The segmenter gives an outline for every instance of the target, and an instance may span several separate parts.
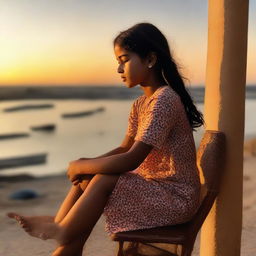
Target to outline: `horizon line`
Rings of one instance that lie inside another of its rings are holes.
[[[0,84],[0,87],[121,87],[128,88],[122,84],[8,84]],[[205,87],[205,84],[192,84],[186,85],[185,83],[185,87]],[[254,83],[246,83],[246,86],[256,86],[256,82]]]

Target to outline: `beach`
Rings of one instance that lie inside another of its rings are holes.
[[[45,256],[50,254],[56,246],[55,241],[51,240],[43,241],[29,236],[19,227],[15,221],[6,217],[5,214],[10,211],[15,211],[25,215],[54,215],[69,189],[71,185],[65,175],[55,175],[57,176],[44,177],[28,180],[8,182],[0,182],[0,227],[0,255],[13,256],[11,255],[22,256],[24,255],[29,256],[36,255]],[[256,240],[256,195],[253,191],[255,186],[256,178],[255,166],[256,166],[255,146],[248,147],[247,144],[253,144],[254,139],[245,142],[244,161],[244,183],[243,206],[243,222],[241,252],[241,256],[250,256],[256,254],[256,248],[254,244]],[[104,230],[105,220],[103,214],[93,230],[84,248],[83,256],[114,256],[117,248],[117,243],[112,241]],[[21,200],[9,200],[8,196],[15,191],[21,189],[35,189],[39,193],[39,197],[34,199],[19,201]],[[194,247],[193,254],[195,256],[199,255],[200,237],[199,233]]]

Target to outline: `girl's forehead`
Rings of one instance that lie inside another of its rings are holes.
[[[116,58],[121,58],[123,56],[128,56],[132,55],[132,53],[126,50],[118,45],[117,44],[114,48],[114,53],[115,51]]]

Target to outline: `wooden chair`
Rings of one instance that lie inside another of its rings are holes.
[[[200,208],[191,220],[191,221],[181,224],[172,226],[167,226],[148,229],[138,230],[116,233],[110,236],[111,240],[119,242],[118,256],[128,256],[150,255],[148,254],[141,254],[138,250],[138,244],[150,245],[150,243],[154,243],[158,244],[160,243],[176,245],[176,249],[175,254],[162,249],[160,249],[163,253],[157,255],[189,256],[191,255],[197,235],[212,206],[219,191],[221,176],[224,169],[225,155],[225,137],[224,133],[218,131],[206,130],[204,134],[197,152],[197,164],[200,172],[201,190],[201,201]],[[181,253],[177,255],[177,250],[178,244],[181,248]],[[128,242],[128,247],[124,248],[124,242]]]

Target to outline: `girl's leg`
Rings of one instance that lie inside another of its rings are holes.
[[[58,224],[59,228],[59,241],[63,244],[68,243],[79,237],[84,237],[86,241],[95,225],[100,217],[111,193],[113,190],[120,175],[112,175],[96,174],[92,179],[84,192],[76,202],[62,221]]]
[[[30,221],[36,221],[47,222],[51,223],[52,222],[59,223],[66,215],[81,195],[88,185],[90,181],[94,176],[95,175],[84,175],[83,177],[83,181],[76,186],[71,186],[71,188],[69,192],[64,200],[55,217],[53,216],[42,216],[30,217]],[[84,247],[85,239],[83,238],[75,240],[73,242],[59,247],[55,250],[53,255],[62,255],[58,253],[67,253],[64,255],[71,255],[78,256],[82,255],[83,245]],[[11,213],[9,216],[12,215]]]
[[[54,222],[59,223],[66,215],[86,188],[91,180],[94,176],[95,175],[86,175],[86,180],[84,176],[84,180],[76,186],[72,186],[67,196],[61,206],[54,220]],[[71,243],[60,246],[53,252],[52,256],[63,255],[67,255],[82,256],[83,247],[85,243],[86,239],[82,238],[80,238],[71,242]]]
[[[61,245],[68,244],[71,242],[75,242],[78,239],[84,238],[84,243],[89,236],[92,230],[102,213],[107,201],[110,194],[114,188],[119,177],[119,175],[110,175],[96,174],[92,179],[83,193],[75,203],[64,218],[60,223],[44,223],[42,226],[42,223],[30,222],[28,218],[22,216],[16,215],[17,219],[30,229],[30,234],[34,236],[42,238],[41,235],[42,233],[44,238],[52,238],[58,240]],[[71,254],[61,253],[62,256]]]
[[[55,217],[54,222],[58,223],[62,221],[62,220],[66,215],[86,188],[90,181],[94,176],[95,175],[85,175],[83,176],[83,180],[79,185],[73,186],[73,184],[69,192],[58,211]]]
[[[83,248],[86,241],[85,237],[80,239],[77,239],[74,241],[68,244],[62,245],[57,248],[51,255],[52,256],[66,256],[64,255],[71,256],[69,255],[76,256],[82,256],[83,252]]]
[[[59,223],[66,215],[80,196],[86,188],[90,181],[93,177],[95,175],[86,175],[86,177],[83,177],[83,181],[81,182],[76,186],[74,186],[72,185],[66,197],[62,203],[56,215],[57,216],[40,216],[43,223],[44,222],[54,222]],[[34,218],[39,218],[39,216],[38,216]]]

